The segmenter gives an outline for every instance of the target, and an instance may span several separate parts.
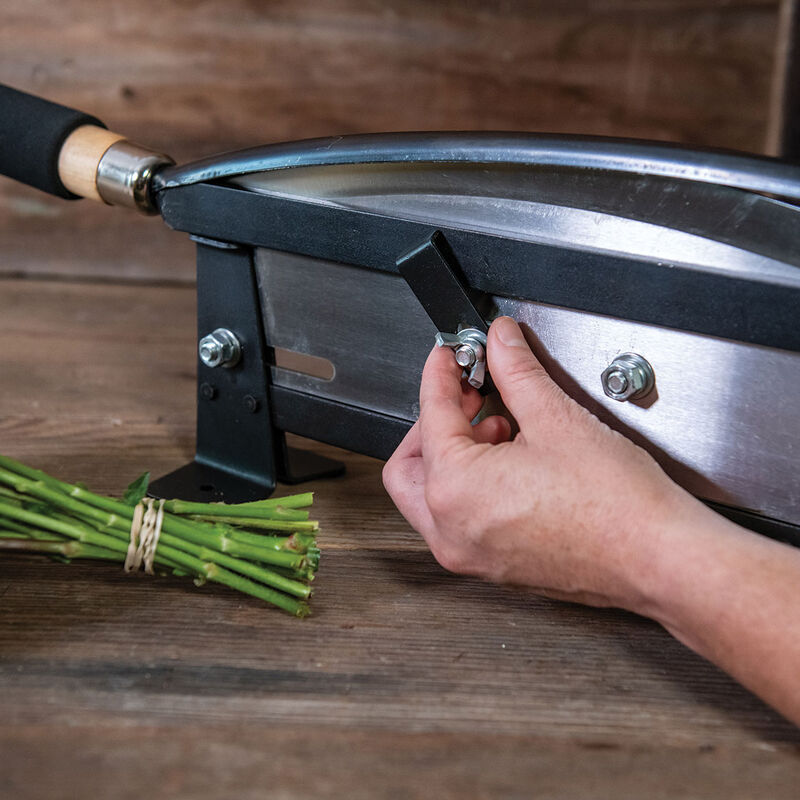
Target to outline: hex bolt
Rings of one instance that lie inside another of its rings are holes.
[[[465,369],[471,369],[477,360],[475,350],[470,345],[464,344],[456,348],[455,353],[456,362]]]
[[[233,332],[225,328],[219,328],[204,337],[199,342],[198,351],[200,359],[205,366],[213,368],[221,366],[227,368],[233,367],[241,359],[241,344]]]
[[[624,373],[618,369],[614,369],[607,374],[606,381],[608,388],[613,394],[618,396],[624,393],[628,386],[628,381]]]
[[[478,389],[482,387],[486,376],[485,354],[486,336],[482,331],[472,328],[460,330],[457,334],[437,332],[436,337],[436,344],[440,347],[447,347],[453,349],[456,362],[468,373],[468,383]]]
[[[646,359],[636,353],[624,353],[614,359],[611,364],[601,373],[601,382],[605,394],[612,399],[622,402],[646,396],[652,389],[655,383],[655,377],[652,367]]]

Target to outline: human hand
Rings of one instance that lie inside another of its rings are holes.
[[[472,427],[470,423],[483,403],[477,392],[460,382],[461,371],[448,351],[434,349],[425,366],[420,392],[421,416],[384,468],[384,484],[401,512],[423,536],[441,565],[453,571],[529,586],[545,595],[597,605],[616,605],[654,618],[686,644],[721,667],[800,725],[800,622],[796,613],[800,568],[800,551],[745,530],[716,514],[671,481],[647,453],[602,423],[559,389],[536,359],[513,319],[499,318],[489,329],[487,355],[494,382],[520,429],[512,441],[507,420],[493,416]]]
[[[437,560],[448,570],[533,587],[542,594],[597,605],[615,605],[635,610],[646,610],[656,551],[670,530],[669,521],[696,513],[701,504],[671,481],[648,454],[572,400],[552,381],[528,346],[517,323],[504,316],[491,324],[487,346],[488,364],[503,401],[519,425],[519,433],[510,441],[510,425],[504,417],[492,416],[472,427],[470,423],[483,404],[479,393],[461,381],[461,372],[450,352],[436,347],[428,358],[421,383],[419,419],[383,469],[384,485],[402,514],[422,534]]]

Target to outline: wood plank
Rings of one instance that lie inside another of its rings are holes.
[[[149,792],[179,800],[231,797],[247,800],[276,796],[286,800],[347,797],[353,800],[373,800],[377,797],[505,800],[612,798],[616,800],[672,800],[682,796],[750,800],[755,797],[796,798],[797,772],[786,768],[786,753],[775,747],[745,750],[723,746],[663,746],[656,741],[629,749],[590,738],[577,742],[554,742],[541,735],[522,736],[469,734],[356,731],[316,724],[308,726],[255,727],[244,722],[236,725],[205,724],[197,727],[72,727],[68,734],[54,726],[18,726],[12,732],[0,731],[0,744],[6,767],[0,771],[0,790],[16,800],[74,798],[79,790],[86,796],[135,800],[141,799],[144,764]],[[39,769],[43,752],[47,753],[47,769]]]
[[[428,129],[487,129],[572,132],[640,137],[757,150],[764,146],[779,0],[661,0],[646,3],[624,0],[603,3],[508,0],[499,6],[474,2],[402,0],[379,4],[368,0],[255,4],[246,0],[167,5],[148,0],[122,7],[81,0],[53,4],[35,0],[6,13],[0,33],[0,68],[5,82],[95,112],[114,129],[173,155],[179,162],[220,151],[274,141],[353,132]],[[185,237],[170,234],[158,222],[82,203],[65,204],[3,181],[0,191],[4,273],[58,274],[191,281],[194,267]]]
[[[0,402],[6,412],[48,419],[66,418],[74,422],[106,421],[112,425],[150,419],[157,401],[157,419],[175,424],[194,412],[195,356],[195,293],[192,288],[158,287],[131,288],[76,283],[6,280],[0,282],[0,336],[14,345],[3,349],[2,358],[4,380],[0,383]]]
[[[128,725],[169,725],[236,724],[240,718],[257,725],[318,724],[386,731],[540,735],[559,741],[592,737],[626,746],[658,742],[665,746],[800,744],[800,733],[716,669],[693,654],[651,622],[620,611],[599,611],[538,598],[526,592],[447,574],[424,552],[338,551],[326,546],[337,530],[327,526],[311,619],[299,621],[222,587],[195,588],[189,580],[126,575],[114,564],[47,564],[33,557],[7,557],[0,562],[3,609],[0,613],[1,695],[5,725],[118,725],[121,713]]]
[[[800,731],[649,621],[621,611],[583,608],[443,572],[380,489],[380,462],[335,451],[346,459],[349,474],[341,480],[314,483],[323,552],[311,619],[299,621],[219,586],[194,587],[189,580],[126,575],[114,565],[76,562],[68,566],[26,556],[0,559],[0,794],[17,798],[46,796],[126,798],[142,789],[135,779],[147,763],[149,783],[176,797],[263,794],[266,785],[280,797],[323,796],[460,796],[656,797],[794,797],[800,776]],[[116,494],[141,468],[170,469],[192,454],[193,299],[191,289],[0,280],[3,376],[0,394],[0,450]],[[132,341],[152,358],[131,355]],[[167,332],[163,349],[152,347]]]

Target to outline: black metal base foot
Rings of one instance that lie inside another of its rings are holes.
[[[291,485],[295,485],[307,481],[341,476],[345,471],[345,466],[342,462],[305,450],[287,447],[285,451],[283,469],[279,469],[278,478],[279,482]]]
[[[220,469],[193,461],[152,482],[147,493],[152,497],[170,499],[179,499],[198,502],[217,502],[236,503],[253,501],[267,498],[274,490],[274,483],[260,483],[246,479]]]
[[[151,497],[171,499],[177,498],[189,501],[239,503],[264,499],[271,495],[275,488],[274,481],[257,481],[214,467],[193,461],[152,482],[148,492]],[[289,447],[285,454],[285,467],[278,473],[278,481],[290,485],[295,485],[306,481],[339,476],[346,471],[343,463],[314,453]]]

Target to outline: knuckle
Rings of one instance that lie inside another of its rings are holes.
[[[546,423],[548,427],[559,430],[564,429],[568,430],[574,425],[584,424],[583,414],[590,414],[585,409],[573,400],[555,383],[547,375],[534,388],[529,397],[530,407],[535,410],[537,419],[542,423]]]
[[[571,421],[572,414],[570,408],[573,403],[569,400],[560,388],[554,383],[550,381],[545,385],[541,386],[537,394],[537,399],[542,411],[543,415],[552,421],[563,420],[568,423]]]
[[[438,547],[432,551],[434,557],[441,567],[447,571],[457,574],[463,574],[465,571],[465,564],[463,556],[459,549],[451,546],[445,546],[443,547]]]
[[[391,458],[384,466],[381,474],[383,486],[391,496],[396,485],[397,477],[397,470],[396,465]]]
[[[581,434],[585,436],[596,437],[600,435],[601,439],[609,429],[590,411],[582,405],[571,398],[564,395],[559,398],[557,405],[554,397],[552,401],[553,417],[559,420],[565,431],[575,434]]]

